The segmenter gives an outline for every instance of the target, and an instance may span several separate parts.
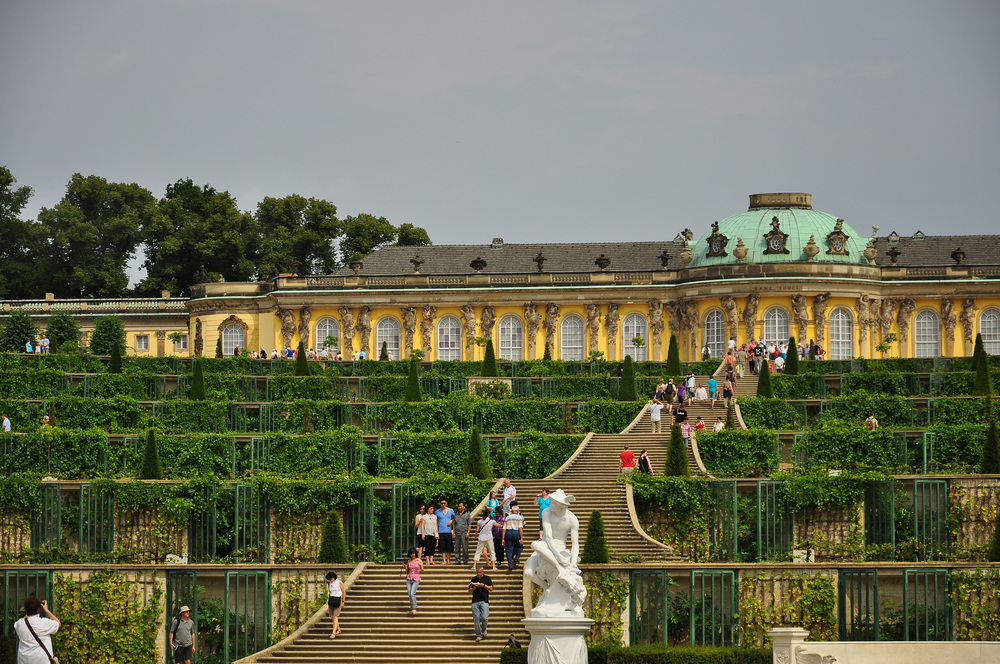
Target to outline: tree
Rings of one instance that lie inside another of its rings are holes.
[[[414,226],[413,224],[403,223],[398,227],[396,246],[422,246],[431,245],[432,243],[427,232],[424,228]]]
[[[785,374],[790,375],[798,375],[799,371],[799,359],[796,340],[794,336],[791,336],[788,343],[788,348],[784,371]]]
[[[423,400],[419,378],[418,367],[417,361],[415,357],[411,357],[409,363],[409,370],[405,395],[405,401],[410,402],[419,402]]]
[[[678,377],[682,375],[679,353],[678,343],[675,334],[671,334],[668,347],[668,351],[665,369],[668,376]]]
[[[28,314],[21,310],[13,310],[0,333],[0,351],[9,352],[25,352],[25,343],[31,341],[34,345],[38,337],[37,327]]]
[[[471,475],[481,480],[490,478],[491,473],[489,467],[486,461],[480,433],[477,427],[473,427],[469,440],[467,457],[464,464],[463,471],[464,475]]]
[[[81,333],[80,327],[70,314],[64,311],[59,311],[51,315],[46,325],[46,333],[50,341],[50,347],[53,352],[59,352],[64,344],[79,344]]]
[[[29,186],[15,187],[16,180],[8,168],[0,165],[0,250],[0,299],[26,299],[38,297],[41,293],[37,286],[40,274],[35,264],[44,240],[44,234],[37,223],[29,220],[23,220],[19,217],[33,194],[32,190]]]
[[[380,347],[379,361],[389,361],[387,342],[383,341],[381,348]]]
[[[157,448],[155,430],[150,428],[147,433],[143,459],[140,477],[143,480],[158,480],[163,479],[163,472]]]
[[[985,358],[988,364],[988,356],[986,353],[981,333],[977,333],[975,341],[974,350],[972,358],[972,371],[977,371],[979,363]]]
[[[545,361],[550,361],[552,360],[550,344],[546,341],[544,345],[543,357],[542,360]]]
[[[259,247],[259,260],[264,277],[272,269],[282,272],[296,272],[300,274],[329,274],[340,267],[333,242],[342,235],[342,226],[336,215],[336,206],[328,201],[293,194],[282,198],[265,197],[258,205],[255,218],[262,240]]]
[[[364,212],[355,217],[349,216],[343,220],[343,237],[340,242],[340,247],[342,262],[345,266],[352,261],[363,258],[379,248],[395,241],[398,236],[398,229],[394,226],[384,217],[378,217]]]
[[[122,369],[122,356],[121,347],[115,343],[111,348],[109,367],[108,372],[114,374],[120,374]]]
[[[128,263],[134,256],[140,240],[140,229],[149,224],[157,212],[155,199],[149,191],[137,184],[111,183],[100,177],[74,174],[68,184],[65,196],[54,208],[43,208],[37,218],[48,239],[43,246],[40,275],[43,286],[58,297],[120,297],[127,294],[129,280],[127,272]]]
[[[488,339],[486,343],[485,353],[482,368],[482,377],[498,377],[499,373],[494,350],[492,340]]]
[[[298,345],[294,369],[294,376],[310,376],[311,373],[306,354],[304,343],[300,340]]]
[[[323,527],[321,543],[318,559],[318,563],[335,564],[345,564],[350,562],[350,558],[339,516],[336,511],[332,511],[325,522]]]
[[[607,543],[602,515],[598,510],[593,510],[588,523],[586,539],[580,562],[582,564],[606,564],[611,562],[610,554]]]
[[[206,391],[201,358],[199,357],[194,359],[193,368],[193,375],[188,399],[200,401],[205,400],[206,396]]]
[[[638,400],[636,389],[636,385],[634,369],[632,359],[630,355],[626,355],[618,394],[618,401],[634,402]]]
[[[158,213],[147,219],[141,231],[144,250],[146,276],[136,287],[136,293],[156,297],[163,289],[175,294],[185,294],[196,280],[195,276],[203,266],[211,279],[221,276],[228,281],[248,281],[256,276],[256,253],[261,244],[261,235],[257,222],[252,215],[239,209],[235,200],[228,192],[218,192],[207,184],[200,187],[187,178],[166,187],[166,195],[157,204]]]
[[[774,398],[770,378],[769,362],[766,358],[762,358],[761,366],[759,374],[756,396],[767,398]]]
[[[986,417],[988,426],[979,469],[982,474],[1000,474],[1000,437],[998,437],[997,424],[993,411],[993,401],[991,396],[988,396],[985,402]]]
[[[301,433],[306,434],[310,434],[316,432],[313,423],[312,423],[310,407],[307,402],[303,407],[303,416]]]
[[[126,335],[122,319],[116,316],[103,316],[96,321],[94,330],[91,334],[89,348],[91,353],[99,355],[111,355],[113,349],[116,345],[123,356],[126,349],[125,343]]]
[[[991,380],[990,369],[988,358],[982,359],[977,364],[976,374],[972,392],[972,396],[989,396],[993,394],[993,388]]]
[[[681,426],[675,423],[671,428],[671,437],[669,442],[667,456],[664,473],[667,476],[688,476],[691,472],[688,464],[688,456],[681,430]]]
[[[993,533],[987,554],[986,560],[990,562],[1000,562],[1000,518],[997,517]]]
[[[221,333],[217,338],[215,352],[215,357],[220,359],[224,357],[223,350],[222,338]]]

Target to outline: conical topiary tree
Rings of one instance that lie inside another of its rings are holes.
[[[977,333],[975,341],[974,350],[972,358],[972,371],[976,371],[981,360],[986,357],[988,363],[988,356],[986,353],[981,333]]]
[[[311,419],[311,413],[309,404],[305,403],[303,408],[302,433],[305,434],[310,434],[315,432],[315,429]]]
[[[980,463],[980,472],[984,474],[1000,474],[1000,436],[998,436],[997,423],[993,413],[992,397],[987,397],[986,404],[986,413],[988,424],[987,432]]]
[[[379,361],[389,361],[387,342],[383,341],[380,351],[379,356]]]
[[[156,480],[163,479],[163,473],[157,449],[155,430],[150,429],[147,433],[143,459],[140,477],[143,480]]]
[[[580,561],[581,564],[606,564],[611,562],[610,554],[605,534],[605,528],[602,516],[599,511],[593,510],[590,516],[586,538]]]
[[[201,360],[201,358],[195,358],[193,366],[193,374],[189,396],[189,400],[205,400],[206,394],[205,384]]]
[[[675,334],[671,334],[669,342],[665,371],[668,376],[677,377],[682,376],[678,342]]]
[[[294,366],[294,375],[299,377],[312,375],[311,373],[303,341],[300,341],[297,348],[297,354]]]
[[[224,357],[223,352],[223,348],[221,334],[217,339],[215,353],[215,357],[220,359]]]
[[[763,357],[761,364],[758,381],[756,396],[766,398],[774,398],[770,377],[769,363],[767,359]]]
[[[618,401],[634,402],[638,400],[636,389],[636,385],[633,362],[630,355],[626,355],[618,394]]]
[[[975,380],[972,392],[972,396],[989,396],[993,394],[993,389],[989,367],[988,356],[980,359],[977,365]]]
[[[550,344],[547,340],[544,345],[543,357],[543,361],[550,361],[552,360]]]
[[[788,350],[786,354],[784,373],[790,375],[797,375],[799,372],[799,359],[796,338],[791,336],[788,343]]]
[[[323,527],[321,543],[318,559],[318,563],[337,564],[344,564],[350,562],[350,557],[339,516],[336,511],[332,511],[325,522]]]
[[[690,473],[687,451],[685,447],[680,424],[674,424],[671,428],[671,437],[669,443],[667,456],[664,473],[667,476],[688,476]]]
[[[417,362],[416,358],[411,356],[409,363],[409,370],[405,394],[405,401],[410,402],[418,402],[422,401],[422,395]]]
[[[482,439],[478,428],[473,427],[470,437],[468,447],[468,451],[463,470],[465,475],[471,475],[479,479],[487,479],[490,475],[489,467],[486,460],[482,443]]]
[[[482,368],[482,377],[498,377],[499,373],[493,344],[491,339],[486,341],[485,353]]]
[[[990,562],[1000,562],[1000,518],[997,518],[994,528],[993,535],[987,554],[986,560]]]
[[[121,349],[118,344],[114,344],[111,348],[109,367],[109,373],[120,374],[122,370],[122,358]]]

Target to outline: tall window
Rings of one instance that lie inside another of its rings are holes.
[[[932,311],[924,309],[916,314],[914,321],[914,329],[915,357],[937,357],[940,353],[940,332],[938,315]]]
[[[722,312],[718,311],[712,311],[707,316],[705,320],[705,342],[708,347],[713,358],[719,358],[723,356],[727,346],[725,334],[725,322]]]
[[[764,322],[764,341],[777,343],[788,342],[790,336],[789,315],[785,309],[778,307],[773,307],[765,312],[763,320]]]
[[[499,329],[499,346],[498,359],[514,361],[520,361],[523,357],[523,326],[521,320],[515,316],[507,316],[500,320]]]
[[[851,314],[845,309],[841,307],[833,310],[829,318],[830,346],[828,350],[828,359],[835,360],[850,360],[853,356],[853,320]]]
[[[245,333],[241,325],[232,324],[224,328],[222,338],[223,354],[226,358],[232,356],[234,351],[237,346],[242,350],[246,345]]]
[[[135,346],[137,351],[149,351],[149,335],[136,335],[135,340]]]
[[[369,359],[375,359],[380,357],[383,343],[387,345],[387,350],[391,359],[396,360],[401,359],[400,354],[400,323],[395,319],[390,317],[386,317],[379,320],[376,330],[376,346],[373,350],[374,358]]]
[[[435,359],[443,361],[456,361],[461,359],[462,347],[462,332],[461,325],[458,319],[453,316],[446,316],[439,320],[437,328],[437,354]]]
[[[560,336],[561,346],[560,359],[567,361],[583,361],[585,358],[585,325],[583,320],[580,316],[574,315],[569,315],[564,318],[561,324],[561,332]]]
[[[625,317],[622,326],[622,358],[626,355],[630,355],[634,361],[645,361],[647,358],[647,349],[648,343],[645,317],[640,314],[632,313]],[[645,343],[641,346],[634,346],[633,339],[638,336],[642,338]]]
[[[983,311],[980,316],[979,327],[979,332],[982,336],[984,347],[987,353],[991,355],[1000,355],[1000,310],[992,308]]]
[[[314,339],[314,345],[316,349],[322,349],[325,345],[329,350],[335,350],[341,348],[341,341],[340,337],[339,326],[336,320],[330,317],[324,317],[317,322],[315,326]],[[331,344],[326,346],[326,342],[329,337],[335,337],[336,341],[331,340]]]

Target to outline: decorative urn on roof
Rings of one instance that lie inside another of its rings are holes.
[[[350,268],[356,275],[363,267],[363,262],[360,260],[354,260],[349,263]]]
[[[595,265],[597,265],[602,271],[611,265],[611,260],[602,253],[595,261]]]
[[[814,235],[810,235],[807,245],[803,249],[803,253],[805,253],[807,257],[807,261],[812,262],[820,250],[816,243]]]
[[[693,253],[691,249],[689,241],[684,241],[684,247],[680,254],[681,259],[685,266],[685,268],[689,266],[692,261],[694,257]]]
[[[748,249],[743,241],[742,237],[737,237],[737,246],[734,248],[733,253],[739,263],[743,263],[743,262],[748,254]]]
[[[480,257],[478,256],[470,263],[470,267],[476,271],[477,273],[481,273],[483,269],[485,269],[488,263]]]

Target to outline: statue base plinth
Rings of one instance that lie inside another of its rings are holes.
[[[531,636],[528,654],[528,664],[588,664],[588,656],[585,635],[591,628],[593,620],[580,617],[549,617],[545,618],[526,618],[521,620]]]

